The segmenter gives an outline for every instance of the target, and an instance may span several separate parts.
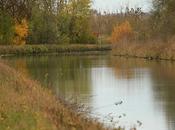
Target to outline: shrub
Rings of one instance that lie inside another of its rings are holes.
[[[26,19],[24,19],[20,22],[16,22],[15,25],[15,36],[13,40],[13,43],[16,45],[22,45],[26,43],[26,38],[28,35],[28,23]]]
[[[133,30],[129,22],[127,21],[124,22],[119,25],[116,25],[113,30],[111,37],[109,39],[110,43],[116,43],[123,40],[127,40],[131,39],[131,38],[133,35]]]

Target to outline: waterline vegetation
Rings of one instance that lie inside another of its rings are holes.
[[[34,55],[54,53],[58,54],[61,53],[79,53],[84,53],[88,52],[92,54],[95,52],[111,51],[112,47],[113,46],[105,44],[103,45],[94,44],[96,45],[88,44],[84,45],[80,44],[64,45],[59,45],[55,44],[49,45],[44,45],[40,44],[42,45],[32,45],[18,46],[14,46],[8,45],[0,46],[0,54],[1,56],[18,55]]]
[[[150,60],[169,60],[174,61],[175,59],[175,46],[174,41],[166,43],[166,44],[161,41],[155,40],[157,41],[153,41],[141,43],[142,42],[120,43],[116,44],[113,48],[112,54],[115,56],[122,56],[129,57],[142,58]]]

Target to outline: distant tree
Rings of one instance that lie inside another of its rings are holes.
[[[0,11],[4,15],[0,15],[7,17],[4,19],[0,19],[0,26],[5,27],[0,29],[0,42],[6,39],[13,39],[12,43],[18,44],[22,44],[26,43],[24,40],[27,39],[27,43],[32,43],[35,44],[40,43],[44,44],[53,43],[63,43],[67,42],[76,43],[91,43],[95,41],[95,37],[91,34],[93,34],[90,29],[90,21],[89,21],[91,14],[91,0],[0,0]],[[5,22],[9,17],[9,22],[5,23]],[[6,25],[10,25],[11,24],[8,29]],[[8,35],[3,32],[9,32]],[[13,31],[10,32],[9,30],[12,30],[13,27]],[[10,35],[14,33],[16,35]],[[11,36],[12,38],[8,37]],[[7,36],[7,38],[4,37]],[[25,18],[25,23],[24,21]]]
[[[20,21],[22,19],[25,17],[30,17],[31,14],[32,4],[34,1],[35,0],[0,0],[0,9],[2,12],[6,12],[8,14],[12,17]]]
[[[132,38],[133,34],[133,30],[129,22],[127,21],[124,22],[119,25],[116,25],[113,30],[111,37],[109,39],[111,43],[115,43],[119,42],[123,40],[130,40]]]
[[[77,42],[81,43],[87,41],[88,39],[90,26],[89,25],[90,12],[92,11],[90,10],[91,4],[91,0],[70,0],[69,3],[69,13],[71,14],[70,18],[69,35],[72,43],[73,42]]]
[[[0,11],[0,44],[10,44],[13,38],[14,34],[14,28],[13,24],[14,26],[13,20],[7,13],[3,12]]]
[[[153,0],[153,4],[152,19],[150,23],[154,23],[152,24],[153,32],[157,35],[161,35],[159,36],[163,38],[166,39],[174,35],[175,35],[175,0]]]
[[[27,41],[28,43],[37,44],[55,43],[56,43],[57,37],[57,25],[56,16],[53,15],[51,11],[50,13],[47,9],[45,10],[42,9],[42,10],[37,7],[33,7],[31,19],[29,22],[29,35],[27,39]]]
[[[17,45],[22,45],[26,44],[26,38],[28,35],[28,23],[26,19],[22,19],[24,20],[21,20],[21,22],[16,21],[15,26],[15,35],[13,41],[14,44]]]

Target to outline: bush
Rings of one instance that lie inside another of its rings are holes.
[[[110,36],[109,40],[111,43],[115,43],[123,40],[127,40],[131,39],[131,38],[133,35],[133,30],[129,22],[127,21],[123,22],[122,24],[118,25],[115,26],[112,33],[111,38]]]
[[[24,20],[21,20],[21,22],[17,22],[16,20],[15,27],[15,36],[13,40],[13,43],[16,45],[22,45],[26,43],[26,38],[28,35],[28,23],[26,19],[22,19]]]
[[[83,43],[90,44],[94,44],[98,43],[98,41],[97,37],[94,36],[90,34],[83,34],[85,35],[81,35],[77,40],[77,43]]]

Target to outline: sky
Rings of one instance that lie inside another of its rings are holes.
[[[123,8],[127,6],[131,7],[129,8],[133,7],[131,8],[141,7],[143,11],[148,12],[151,8],[151,0],[93,0],[93,8],[98,10],[101,11],[106,11],[115,12],[116,10],[120,10],[123,6]]]

